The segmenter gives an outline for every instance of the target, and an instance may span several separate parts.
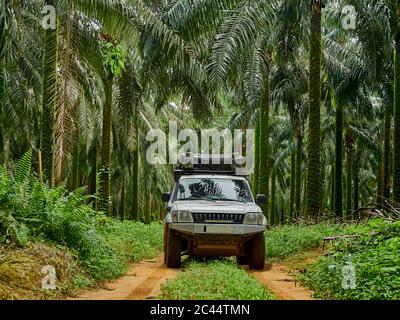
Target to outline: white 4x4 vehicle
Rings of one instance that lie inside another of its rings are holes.
[[[179,267],[181,263],[181,255],[184,251],[193,256],[236,256],[239,264],[248,264],[250,268],[260,270],[264,268],[265,258],[265,248],[264,233],[267,223],[266,219],[259,205],[265,203],[266,199],[265,195],[259,195],[254,199],[246,177],[235,175],[235,163],[227,165],[220,165],[204,164],[204,159],[208,157],[211,164],[212,155],[200,155],[196,157],[199,163],[192,166],[175,170],[175,183],[172,193],[163,193],[163,201],[168,202],[167,209],[164,245],[165,261],[168,267],[173,268]]]

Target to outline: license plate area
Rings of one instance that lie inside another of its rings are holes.
[[[208,225],[203,227],[205,228],[203,229],[205,233],[211,233],[228,234],[233,233],[234,227],[229,225],[219,226],[221,225]]]

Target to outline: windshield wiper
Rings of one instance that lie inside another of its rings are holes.
[[[246,203],[249,201],[245,200],[233,199],[219,199],[222,201],[230,201],[235,202]]]
[[[250,202],[246,200],[232,199],[221,198],[217,196],[198,197],[193,196],[190,197],[182,199],[177,199],[180,201],[200,200],[213,201],[225,201],[236,202],[245,203]]]
[[[178,201],[182,201],[195,200],[207,200],[206,198],[200,197],[191,196],[191,197],[181,199],[177,199]]]

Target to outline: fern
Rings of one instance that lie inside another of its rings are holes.
[[[31,169],[32,150],[28,150],[19,161],[18,164],[15,174],[15,178],[14,179],[17,184],[20,184],[24,182],[29,178],[31,170]]]
[[[10,241],[20,246],[26,245],[28,241],[29,230],[24,224],[19,222],[8,212],[0,211],[0,243],[4,242],[8,242]]]

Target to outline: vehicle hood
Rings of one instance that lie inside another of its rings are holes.
[[[180,210],[189,211],[195,213],[231,213],[244,214],[250,212],[262,212],[260,207],[254,203],[245,203],[229,201],[218,201],[196,200],[189,200],[187,201],[175,201],[172,206],[172,210]]]

